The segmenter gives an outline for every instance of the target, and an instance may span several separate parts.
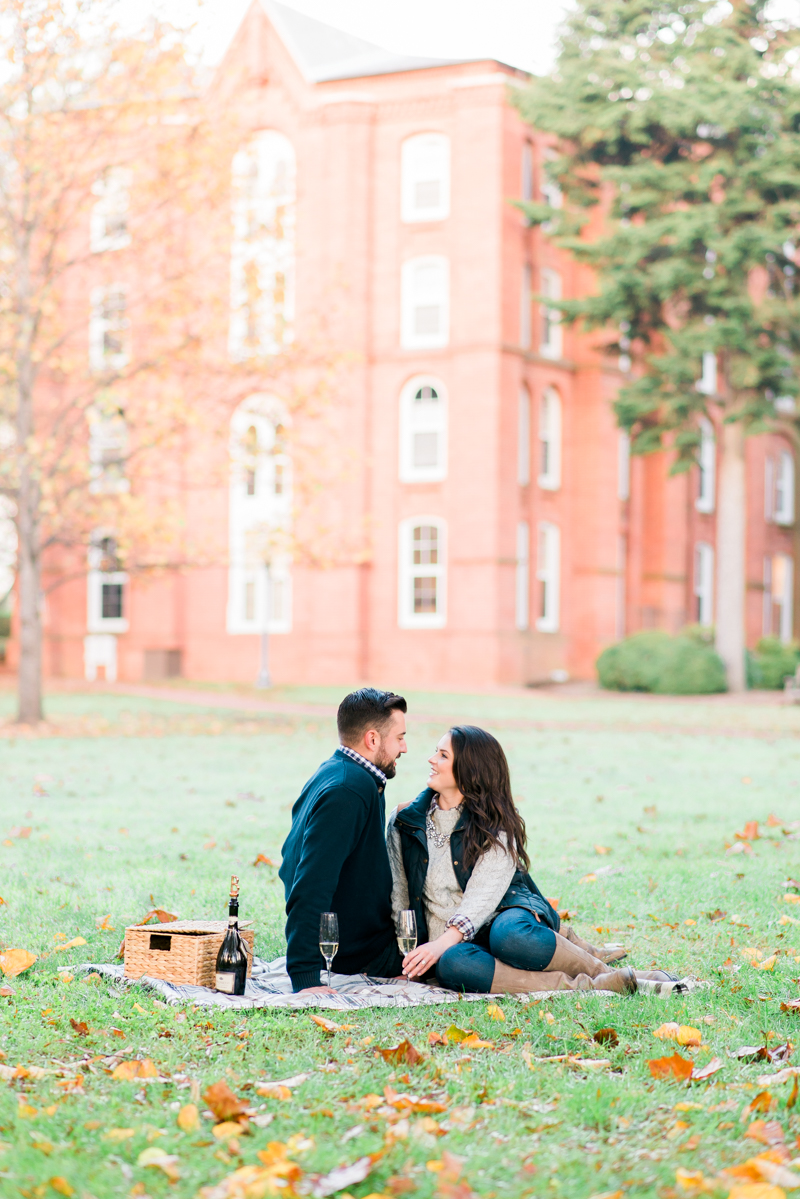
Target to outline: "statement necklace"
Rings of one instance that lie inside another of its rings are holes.
[[[435,799],[433,800],[426,816],[426,830],[427,838],[433,842],[437,848],[441,848],[449,842],[453,831],[446,833],[442,833],[438,832],[434,824],[431,814],[432,809],[439,806]]]

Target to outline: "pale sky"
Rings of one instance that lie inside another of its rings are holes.
[[[555,30],[566,9],[568,0],[386,0],[282,0],[287,6],[388,49],[422,56],[462,58],[491,57],[530,71],[543,72],[552,64]],[[220,60],[252,0],[204,0],[199,32],[205,60],[212,64]],[[145,7],[158,10],[160,14],[181,24],[195,8],[195,0],[145,0]],[[141,13],[141,0],[131,0]]]

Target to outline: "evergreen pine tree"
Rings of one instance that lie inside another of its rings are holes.
[[[620,425],[631,432],[633,452],[644,453],[667,447],[674,453],[673,471],[687,470],[697,458],[702,416],[714,421],[720,443],[717,538],[716,641],[734,691],[744,687],[745,522],[745,435],[784,425],[790,429],[798,385],[794,361],[800,347],[796,241],[800,235],[800,31],[774,16],[765,0],[690,0],[674,5],[643,0],[580,0],[563,29],[556,71],[519,94],[520,111],[534,127],[558,135],[561,155],[549,166],[567,201],[561,210],[537,203],[524,206],[532,223],[547,222],[550,235],[598,273],[598,294],[560,305],[567,319],[613,330],[607,347],[628,374],[615,406]]]

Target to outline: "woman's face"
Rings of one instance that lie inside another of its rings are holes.
[[[453,752],[450,734],[446,733],[441,737],[433,754],[428,760],[431,768],[428,778],[428,786],[438,793],[457,788],[453,773]]]

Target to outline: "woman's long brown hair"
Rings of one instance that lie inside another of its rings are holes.
[[[491,734],[475,726],[454,726],[449,730],[453,752],[453,771],[455,782],[464,799],[463,853],[465,866],[473,867],[481,856],[491,848],[502,844],[500,834],[505,833],[509,852],[515,854],[519,866],[527,872],[530,864],[526,849],[526,827],[513,801],[508,763],[501,745]]]

